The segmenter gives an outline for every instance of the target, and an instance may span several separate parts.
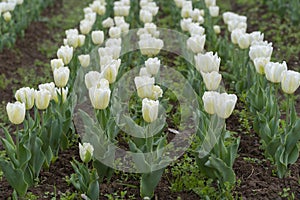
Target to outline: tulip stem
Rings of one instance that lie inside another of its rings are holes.
[[[287,130],[289,126],[290,116],[289,118],[290,114],[290,95],[287,95],[287,101],[286,116],[286,133],[287,135]]]
[[[19,127],[17,124],[16,129],[16,149],[17,159],[19,160],[20,159],[19,152]]]

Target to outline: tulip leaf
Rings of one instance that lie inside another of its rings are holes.
[[[163,168],[156,171],[154,171],[150,173],[143,174],[141,178],[140,187],[140,193],[142,198],[147,197],[153,197],[155,189],[159,182],[163,173],[165,168]]]

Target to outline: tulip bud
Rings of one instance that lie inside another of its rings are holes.
[[[144,76],[141,77],[137,76],[139,77],[135,77],[134,81],[135,83],[138,95],[141,98],[151,98],[152,96],[152,92],[153,86],[155,81],[154,78],[152,78]]]
[[[90,55],[88,54],[86,55],[79,55],[78,58],[81,65],[81,66],[85,68],[89,66],[90,62]]]
[[[150,58],[145,61],[146,68],[149,74],[154,75],[158,73],[160,66],[160,60],[156,57],[154,58]]]
[[[300,84],[300,73],[292,70],[287,70],[289,71],[283,71],[282,74],[281,86],[283,91],[288,94],[292,94],[296,91]]]
[[[221,118],[226,119],[232,114],[234,108],[237,101],[237,97],[235,94],[231,94],[223,93],[219,95],[215,102],[215,111],[217,115]]]
[[[104,39],[104,32],[102,31],[93,31],[92,34],[91,33],[93,43],[97,45],[101,45],[103,43]]]
[[[64,63],[62,59],[52,59],[50,62],[50,63],[52,70],[53,71],[55,70],[53,69],[59,68],[64,66]]]
[[[281,64],[277,62],[275,64],[274,62],[270,62],[266,64],[265,69],[266,79],[274,83],[278,83],[281,82],[282,77],[282,73],[285,71],[287,71],[287,65],[285,61]]]
[[[206,37],[206,35],[202,35],[202,36],[197,35],[195,36],[190,37],[187,41],[187,47],[192,50],[192,52],[196,54],[202,52],[204,48]]]
[[[222,77],[222,75],[215,71],[208,73],[201,73],[207,90],[211,91],[213,90],[217,90],[220,84]]]
[[[219,71],[220,63],[221,59],[218,57],[217,52],[214,56],[213,53],[213,52],[208,52],[204,54],[198,54],[194,56],[195,61],[195,65],[196,69],[200,72],[204,72],[206,73],[214,71],[218,72]]]
[[[98,89],[98,86],[94,86],[89,89],[89,97],[91,101],[92,105],[95,109],[103,109],[107,108],[109,104],[110,96],[111,92],[109,88],[105,88],[100,86]]]
[[[70,71],[68,67],[61,67],[57,69],[56,70],[55,68],[53,73],[55,85],[58,87],[65,87],[67,84],[69,77]]]
[[[36,91],[35,94],[35,101],[36,107],[40,110],[45,110],[49,105],[51,98],[51,93],[47,90],[43,89],[43,90]]]
[[[204,110],[209,114],[215,114],[215,102],[218,97],[220,94],[218,92],[210,91],[209,92],[205,92],[203,96],[202,95],[202,99],[204,104]]]
[[[219,25],[214,25],[213,28],[216,35],[217,33],[217,35],[221,33],[221,29]]]
[[[57,57],[63,60],[63,61],[65,65],[69,64],[73,56],[73,47],[66,46],[62,46],[58,49],[57,53]]]
[[[146,98],[145,97],[142,101],[142,112],[143,118],[146,122],[150,123],[156,120],[158,116],[158,112],[159,102],[158,100],[150,100]]]
[[[3,15],[4,20],[7,22],[11,21],[11,17],[12,17],[10,12],[5,12]]]
[[[6,107],[6,112],[7,110],[8,117],[11,122],[11,123],[16,124],[20,124],[24,121],[25,117],[26,108],[25,107],[25,103],[23,103],[16,101],[18,102],[12,103],[8,103]]]
[[[25,87],[22,88],[16,91],[15,97],[17,101],[22,102],[20,103],[25,103],[26,108],[27,110],[31,109],[34,105],[35,91],[33,88]]]
[[[94,150],[93,146],[89,143],[83,143],[83,144],[82,146],[79,142],[79,153],[81,160],[85,163],[86,163],[90,162],[93,156],[93,152]]]

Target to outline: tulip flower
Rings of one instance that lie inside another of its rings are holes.
[[[59,68],[64,66],[64,63],[62,59],[52,59],[50,62],[50,63],[52,70],[53,71],[55,70],[53,69]]]
[[[112,60],[112,62],[106,66],[105,67],[102,71],[101,73],[102,73],[103,78],[107,79],[110,82],[108,83],[113,83],[117,80],[116,79],[120,65],[121,64],[121,60],[119,59],[117,60]]]
[[[185,18],[187,19],[182,19],[180,22],[181,27],[182,31],[189,31],[189,25],[192,23],[192,19],[190,18]]]
[[[202,35],[202,36],[197,35],[195,36],[190,37],[187,41],[187,47],[192,50],[193,53],[198,54],[196,53],[201,53],[203,51],[205,43],[206,37],[206,35]]]
[[[283,71],[282,74],[281,86],[283,91],[288,94],[293,94],[297,89],[300,85],[300,73],[292,70],[286,70],[288,71]]]
[[[250,40],[251,44],[257,42],[255,43],[263,42],[264,36],[264,34],[259,31],[255,31],[251,33],[250,34]]]
[[[147,38],[145,38],[141,39],[138,43],[141,53],[141,54],[149,56],[154,56],[158,54],[162,48],[164,44],[162,40],[160,39],[158,39],[151,37]]]
[[[54,70],[53,74],[54,78],[54,81],[56,86],[61,88],[66,86],[69,78],[70,71],[68,67],[61,67],[59,68]]]
[[[139,16],[141,21],[144,23],[148,23],[152,22],[153,18],[152,13],[147,10],[143,9],[141,9],[140,12]]]
[[[129,15],[130,7],[131,6],[127,6],[123,5],[121,6],[114,6],[114,15],[117,16],[127,16]]]
[[[63,60],[63,61],[65,65],[69,64],[73,56],[73,47],[66,46],[62,46],[58,49],[57,53],[57,57]]]
[[[274,83],[278,83],[281,82],[282,77],[282,73],[285,71],[287,71],[287,65],[285,61],[281,64],[277,62],[275,64],[274,62],[270,62],[266,64],[265,69],[266,79]]]
[[[6,107],[6,112],[7,110],[8,117],[11,122],[12,123],[18,125],[16,124],[20,124],[24,121],[25,117],[26,108],[25,103],[23,103],[16,101],[18,102],[12,103],[8,103]]]
[[[78,45],[79,47],[83,46],[85,42],[85,37],[87,36],[80,34],[78,36]]]
[[[120,46],[122,45],[122,41],[121,38],[110,38],[108,39],[107,39],[105,43],[105,47],[109,47]]]
[[[85,35],[89,33],[92,29],[93,23],[91,21],[84,19],[85,20],[81,20],[80,23],[80,32]]]
[[[158,116],[158,112],[159,102],[158,100],[150,100],[146,98],[145,97],[142,101],[142,112],[143,118],[146,122],[150,123],[156,120]]]
[[[201,73],[204,82],[207,90],[211,91],[213,90],[217,90],[220,84],[222,77],[222,75],[215,71],[207,73]]]
[[[196,23],[191,23],[188,28],[188,30],[192,37],[195,36],[199,35],[200,36],[204,35],[205,29],[201,26]]]
[[[106,18],[106,19],[102,21],[102,26],[105,28],[109,28],[113,26],[114,26],[114,20],[113,19],[109,17],[110,18]]]
[[[250,44],[250,35],[246,33],[245,33],[241,35],[238,40],[238,44],[241,49],[245,49],[249,48]]]
[[[264,73],[265,75],[265,66],[268,65],[266,64],[270,62],[270,58],[260,57],[256,58],[255,58],[253,62],[256,70],[257,72],[258,73],[263,75]]]
[[[245,29],[236,29],[232,31],[231,34],[231,42],[234,44],[238,44],[239,39],[244,33],[245,35]]]
[[[96,86],[99,81],[100,83],[100,81],[102,77],[102,76],[99,72],[95,71],[92,71],[88,72],[85,76],[85,84],[88,89],[90,89],[92,87]]]
[[[10,12],[5,12],[3,15],[4,20],[7,22],[9,22],[11,20],[11,16],[12,17]]]
[[[43,89],[43,90],[36,91],[35,94],[35,101],[36,107],[40,110],[45,110],[49,105],[51,98],[52,97],[50,92],[47,90]]]
[[[149,74],[154,75],[158,73],[160,66],[160,60],[156,57],[154,58],[150,58],[145,61],[146,68]]]
[[[81,160],[85,163],[91,162],[89,161],[92,159],[94,150],[93,146],[89,143],[83,143],[83,144],[82,146],[80,142],[79,145],[79,153]]]
[[[216,4],[216,0],[205,0],[205,4],[207,8],[208,7],[215,6]]]
[[[221,93],[215,100],[215,111],[217,115],[221,118],[226,119],[232,114],[234,108],[237,101],[237,96],[234,94]]]
[[[48,83],[41,84],[38,86],[39,90],[47,90],[49,91],[51,95],[51,99],[55,99],[55,98],[57,95],[55,88],[55,84],[52,82]]]
[[[195,65],[196,69],[200,72],[204,72],[206,73],[214,71],[218,72],[219,71],[220,63],[221,59],[218,57],[217,52],[214,56],[213,53],[213,52],[208,52],[204,54],[198,54],[194,56],[195,61]]]
[[[208,91],[210,92],[204,92],[204,96],[203,94],[202,98],[204,105],[204,110],[209,114],[215,114],[215,102],[217,98],[218,98],[220,94],[218,92],[212,91]]]
[[[271,57],[273,50],[272,43],[269,43],[265,41],[266,42],[253,42],[250,47],[249,55],[251,60],[253,61],[256,58],[260,57],[271,58]]]
[[[156,100],[161,97],[162,97],[163,93],[163,91],[159,86],[155,85],[153,86],[152,87],[152,94],[151,99]]]
[[[92,2],[94,3],[90,4],[90,8],[91,8],[93,12],[95,12],[99,15],[104,15],[106,11],[106,7],[105,6],[102,2],[98,1],[94,1]]]
[[[97,30],[99,31],[92,31],[91,35],[93,43],[97,45],[101,45],[103,43],[104,39],[104,32],[102,31]]]
[[[216,17],[219,16],[219,7],[217,6],[210,6],[209,8],[209,12],[212,17]]]
[[[120,38],[121,36],[121,29],[118,27],[110,27],[109,32],[109,36],[112,38]]]
[[[81,66],[85,68],[89,66],[90,62],[90,55],[86,54],[88,55],[79,55],[78,58],[81,65]]]
[[[152,92],[153,86],[155,81],[153,77],[152,78],[144,76],[140,77],[140,76],[136,77],[135,77],[134,81],[135,83],[138,95],[141,98],[151,98],[152,96]]]
[[[16,91],[15,96],[16,100],[22,103],[25,103],[26,109],[27,110],[31,109],[34,105],[35,91],[33,88],[25,87],[23,87]]]
[[[103,109],[107,108],[109,104],[110,96],[111,92],[109,88],[94,86],[89,89],[89,97],[91,101],[92,105],[95,109]]]

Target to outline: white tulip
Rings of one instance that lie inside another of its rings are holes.
[[[182,31],[189,31],[189,26],[192,22],[192,18],[188,18],[184,19],[181,19],[180,23]]]
[[[215,102],[216,100],[220,94],[218,92],[212,91],[207,92],[207,90],[202,97],[203,102],[204,106],[204,110],[209,114],[215,114]]]
[[[92,87],[96,86],[101,79],[102,79],[102,75],[99,72],[95,71],[92,71],[88,72],[85,76],[85,84],[88,89],[90,89]]]
[[[197,35],[195,36],[190,37],[187,41],[187,47],[192,50],[193,53],[198,54],[196,53],[201,53],[204,49],[205,42],[206,38],[206,35],[202,35],[202,36]]]
[[[267,63],[265,67],[265,69],[266,79],[274,83],[278,83],[281,82],[282,78],[282,73],[285,71],[287,71],[287,65],[285,61],[281,64],[277,62],[276,63],[272,62]]]
[[[97,30],[99,31],[92,31],[91,35],[93,43],[97,45],[101,45],[104,41],[104,33],[105,32],[101,31]]]
[[[163,93],[163,91],[158,85],[154,85],[152,88],[152,94],[151,99],[156,100],[161,97],[162,97]]]
[[[96,87],[92,87],[90,88],[89,89],[89,97],[91,101],[92,105],[95,109],[103,109],[107,108],[109,104],[110,96],[111,92],[109,88],[99,87],[101,88]]]
[[[90,162],[93,156],[94,149],[92,145],[89,143],[83,143],[83,144],[82,146],[80,142],[79,144],[79,154],[82,161],[82,162],[86,163]]]
[[[51,95],[51,99],[55,99],[55,98],[57,95],[55,88],[55,84],[52,82],[48,83],[41,84],[38,86],[39,90],[48,90]]]
[[[207,8],[208,7],[215,6],[216,4],[216,0],[205,0],[205,4]]]
[[[36,107],[40,110],[44,110],[48,108],[50,101],[52,97],[51,93],[47,90],[44,89],[37,91],[35,93],[35,101]]]
[[[217,90],[221,82],[222,77],[223,76],[216,71],[212,71],[214,72],[204,73],[202,72],[201,74],[207,90],[211,91],[213,90]]]
[[[243,34],[239,37],[238,42],[238,44],[241,49],[245,49],[249,48],[250,44],[250,35],[246,33],[244,34]]]
[[[152,13],[147,10],[141,9],[140,12],[139,17],[140,15],[140,20],[144,23],[148,23],[152,22],[153,18]]]
[[[245,29],[236,29],[232,31],[231,34],[231,42],[234,44],[238,44],[239,39],[244,33],[245,35]]]
[[[213,29],[215,33],[216,35],[217,33],[217,35],[221,33],[221,29],[219,25],[215,25],[214,24]]]
[[[105,47],[110,47],[119,46],[120,47],[122,43],[122,42],[121,38],[111,38],[107,39],[105,43]]]
[[[23,87],[16,91],[15,96],[16,100],[22,103],[25,103],[26,109],[27,110],[31,109],[34,105],[35,94],[35,90],[32,88],[27,87]]]
[[[54,69],[59,68],[64,66],[64,64],[63,60],[59,58],[60,59],[52,59],[50,62],[50,66],[51,64],[52,71],[54,71]]]
[[[289,71],[283,71],[282,74],[281,86],[283,91],[288,94],[292,94],[297,90],[300,85],[300,73],[292,70],[287,70]]]
[[[164,44],[162,40],[155,38],[151,37],[146,39],[141,39],[138,43],[140,50],[142,55],[153,56],[157,55],[160,51],[162,48]]]
[[[106,18],[106,19],[102,21],[102,26],[105,28],[109,28],[113,26],[114,26],[114,20],[113,19],[109,17],[110,18]]]
[[[120,27],[111,27],[109,30],[109,36],[112,38],[120,38],[121,36],[121,31]]]
[[[5,12],[3,15],[4,20],[7,22],[11,21],[11,17],[12,17],[10,12]]]
[[[88,54],[86,55],[79,55],[78,58],[81,65],[81,66],[85,68],[89,66],[90,62],[90,55]]]
[[[255,42],[251,44],[249,54],[250,58],[252,61],[256,58],[260,57],[271,58],[271,57],[273,50],[272,43],[268,43],[267,41],[263,42]]]
[[[127,6],[123,5],[124,6],[114,6],[114,15],[117,16],[127,16],[129,15],[130,7],[131,6]]]
[[[250,40],[251,44],[255,42],[263,42],[264,36],[264,34],[259,31],[255,31],[251,33],[250,34]]]
[[[26,109],[25,103],[23,103],[16,101],[18,102],[12,103],[8,103],[6,107],[6,112],[7,110],[8,117],[11,122],[11,123],[16,124],[20,124],[24,121],[25,117]]]
[[[146,67],[143,67],[140,69],[139,76],[145,76],[150,77],[153,75],[149,74],[149,72],[148,72]]]
[[[155,81],[153,77],[142,76],[138,76],[137,78],[136,76],[134,80],[138,95],[141,98],[151,98],[152,96],[152,91]]]
[[[63,60],[63,61],[65,65],[69,64],[73,56],[73,47],[66,46],[62,46],[58,49],[57,53],[57,57]]]
[[[147,99],[148,98],[144,98],[142,101],[142,112],[143,118],[146,122],[150,123],[156,120],[158,116],[159,101],[157,99],[156,101]]]
[[[255,58],[253,62],[256,70],[257,72],[258,73],[263,75],[264,73],[265,75],[265,66],[268,65],[266,64],[270,62],[270,58],[260,57],[256,58]]]
[[[160,66],[160,60],[156,57],[154,58],[150,58],[145,61],[145,65],[147,70],[149,74],[154,75],[155,75],[159,72]]]
[[[68,93],[68,87],[64,88],[55,88],[55,96],[52,96],[53,100],[57,103],[59,102],[58,95],[58,94],[60,95],[62,95],[62,102],[64,103],[66,101]],[[62,90],[62,94],[61,94],[61,90]]]
[[[216,17],[219,16],[219,7],[217,6],[210,6],[209,8],[209,12],[212,17]]]
[[[58,87],[64,87],[66,86],[69,79],[70,71],[68,67],[59,67],[61,68],[54,69],[53,73],[55,85]]]
[[[232,114],[234,108],[237,101],[237,97],[235,94],[231,94],[223,93],[219,95],[215,102],[215,111],[217,115],[221,118],[226,119]]]
[[[214,52],[208,52],[204,54],[198,54],[194,56],[195,61],[195,65],[196,69],[200,72],[205,72],[205,73],[214,71],[218,72],[219,70],[221,59],[218,57],[217,52],[214,56],[213,53]]]

